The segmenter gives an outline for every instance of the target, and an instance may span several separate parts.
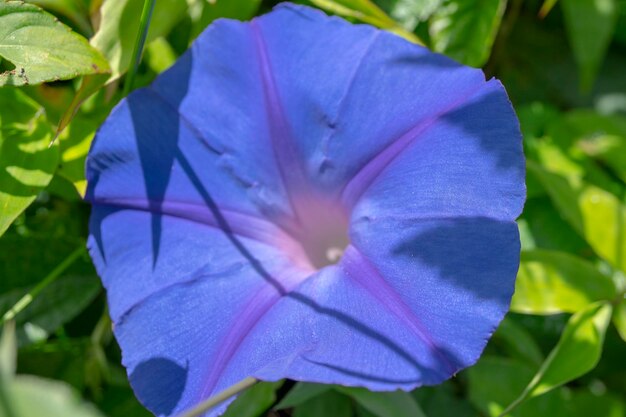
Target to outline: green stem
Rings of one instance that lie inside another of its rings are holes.
[[[141,61],[144,47],[146,40],[152,15],[156,0],[145,0],[140,21],[139,31],[136,39],[132,56],[133,60],[128,70],[124,86],[123,96],[127,96],[130,92],[134,83],[136,76],[137,70]]]
[[[218,393],[191,409],[178,416],[179,417],[198,417],[210,409],[226,400],[252,386],[258,382],[257,378],[248,377]]]
[[[85,247],[83,242],[81,245],[73,252],[30,291],[26,294],[10,309],[3,315],[1,324],[13,319],[18,314],[26,308],[41,292],[44,289],[54,281],[85,252]]]

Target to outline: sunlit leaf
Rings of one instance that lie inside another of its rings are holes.
[[[610,320],[612,308],[610,303],[598,302],[591,305],[572,316],[564,330],[559,341],[533,378],[518,398],[510,404],[502,414],[506,414],[529,398],[538,396],[585,374],[595,367],[601,356],[605,333]]]
[[[143,1],[125,0],[106,0],[102,6],[100,27],[92,39],[91,44],[103,53],[110,63],[112,71],[111,80],[119,78],[128,69],[131,62],[135,42],[139,29],[139,22],[143,5]],[[147,43],[170,32],[173,27],[182,19],[187,8],[186,0],[165,0],[156,2],[147,37]]]
[[[62,177],[70,181],[74,186],[80,195],[83,196],[86,188],[85,169],[85,160],[88,152],[99,121],[90,119],[83,117],[76,117],[68,127],[61,135],[60,139],[61,157],[61,165],[58,172]]]
[[[87,36],[92,35],[92,29],[89,19],[87,7],[84,1],[80,0],[28,0],[27,2],[35,4],[55,14],[67,16],[75,26]]]
[[[476,67],[480,67],[484,65],[489,57],[494,40],[499,28],[506,5],[506,0],[446,0],[432,17],[429,30],[434,50],[445,54],[465,64]]]
[[[382,4],[389,3],[385,10],[389,10],[389,15],[395,20],[403,26],[407,31],[414,31],[418,23],[426,21],[440,6],[444,0],[390,0],[388,1],[379,2]]]
[[[19,214],[23,212],[34,200],[38,192],[50,182],[58,162],[58,150],[56,146],[49,148],[49,144],[52,137],[52,129],[46,119],[43,108],[20,91],[13,88],[1,88],[0,93],[0,235],[2,235]]]
[[[467,370],[469,389],[468,396],[470,401],[487,416],[492,417],[500,416],[505,407],[515,399],[533,377],[535,367],[523,362],[509,358],[489,356],[483,356],[476,365]],[[563,404],[564,403],[563,392],[556,390],[543,396],[530,399],[516,408],[514,412],[507,416],[524,417],[537,417],[541,416],[560,417],[569,417]]]
[[[424,44],[415,34],[406,30],[391,18],[374,3],[369,0],[310,0],[311,3],[318,7],[327,11],[344,17],[357,19],[361,21],[395,33],[404,38],[415,43]]]
[[[12,321],[3,326],[0,338],[0,390],[3,390],[3,384],[12,379],[15,372],[16,366],[17,346],[15,332],[15,325]]]
[[[618,332],[622,339],[626,342],[626,299],[623,299],[615,308],[613,318],[613,322]]]
[[[10,395],[10,402],[12,409],[15,414],[9,417],[31,417],[35,416],[56,417],[104,417],[94,407],[82,401],[77,393],[64,383],[43,379],[32,376],[17,376],[8,387]]]
[[[87,74],[109,73],[109,65],[99,52],[90,46],[86,39],[72,31],[53,16],[45,12],[37,6],[16,1],[0,2],[0,57],[10,61],[16,68],[0,73],[0,86],[5,85],[21,86],[27,84],[36,84],[48,81],[64,80]]]
[[[512,311],[523,313],[538,314],[551,314],[563,312],[576,312],[584,308],[592,302],[602,300],[612,300],[616,295],[616,290],[611,278],[599,272],[594,265],[582,259],[563,252],[538,250],[522,252],[520,267],[516,283],[516,288],[511,307]]]
[[[560,175],[554,174],[529,161],[528,167],[539,179],[548,192],[555,205],[564,217],[586,240],[599,256],[605,259],[617,268],[626,271],[626,206],[614,195],[598,187],[583,182],[575,177],[568,179]]]

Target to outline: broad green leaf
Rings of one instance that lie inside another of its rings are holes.
[[[434,50],[447,55],[467,65],[481,67],[487,62],[506,7],[506,0],[445,0],[442,6],[435,12],[430,21],[430,26],[429,30]]]
[[[62,115],[56,130],[56,132],[53,140],[54,142],[74,118],[82,104],[94,94],[102,87],[103,87],[109,78],[109,74],[97,74],[95,75],[88,75],[84,77],[69,106],[67,107]]]
[[[85,192],[87,183],[85,177],[85,163],[86,157],[96,130],[99,125],[99,120],[94,120],[83,117],[76,117],[60,136],[61,160],[61,165],[58,171],[58,174],[72,183],[80,195],[83,196]]]
[[[144,2],[133,0],[107,0],[102,4],[100,26],[90,43],[103,53],[110,63],[112,71],[110,80],[118,79],[130,67],[135,41],[138,35],[140,18]],[[161,0],[156,2],[147,37],[148,43],[157,38],[166,35],[183,17],[187,8],[186,0]]]
[[[467,370],[469,386],[468,395],[470,401],[487,416],[492,417],[500,416],[505,407],[515,399],[533,377],[535,367],[523,362],[509,358],[489,356],[484,355],[477,364]],[[524,417],[570,417],[564,405],[564,393],[560,390],[555,390],[544,396],[533,398],[523,403],[507,416]]]
[[[552,351],[533,378],[518,398],[510,404],[502,414],[506,414],[522,403],[527,399],[543,394],[583,375],[595,367],[601,356],[605,333],[610,320],[612,308],[610,303],[598,302],[591,305],[572,316],[568,322],[557,345]]]
[[[477,411],[468,400],[466,395],[460,396],[458,392],[458,379],[451,379],[441,384],[431,387],[421,387],[411,392],[412,396],[417,400],[420,406],[426,415],[434,417],[477,417]]]
[[[561,6],[564,14],[565,24],[573,53],[579,68],[581,88],[585,91],[590,90],[610,43],[617,22],[618,12],[616,0],[561,0]]]
[[[10,405],[15,415],[6,417],[32,417],[36,416],[55,417],[103,417],[101,413],[92,406],[84,402],[76,392],[64,383],[30,376],[17,376],[8,387]]]
[[[89,12],[84,1],[80,0],[28,0],[27,3],[32,3],[57,15],[62,15],[67,17],[81,32],[87,36],[92,36],[92,28],[89,19]]]
[[[544,359],[540,349],[530,333],[522,326],[509,317],[504,318],[493,337],[494,342],[502,344],[506,350],[511,356],[519,358],[532,365],[539,366]]]
[[[149,44],[146,49],[147,57],[146,61],[151,70],[158,74],[164,71],[174,64],[177,57],[172,47],[164,37],[159,37]]]
[[[317,396],[295,407],[293,414],[294,417],[352,417],[353,413],[351,400],[348,397],[335,391],[329,391]]]
[[[416,400],[408,393],[403,391],[383,392],[372,392],[362,388],[353,388],[337,386],[335,389],[340,392],[351,397],[359,404],[372,413],[379,417],[425,417],[424,413],[419,406]]]
[[[626,416],[626,407],[623,401],[609,393],[596,393],[575,391],[569,400],[569,413],[568,417],[622,417]]]
[[[553,202],[547,194],[543,196],[528,199],[525,205],[522,219],[526,220],[529,231],[532,236],[533,247],[526,242],[526,246],[522,250],[528,250],[537,248],[564,251],[579,256],[583,255],[588,256],[593,254],[593,252],[587,243],[562,215],[558,211]],[[532,170],[527,170],[527,177],[534,177]],[[536,179],[537,183],[543,188],[540,182]],[[528,236],[524,237],[528,240]]]
[[[60,326],[77,316],[96,296],[101,288],[100,281],[94,276],[85,276],[65,275],[53,282],[31,301],[29,305],[15,317],[18,328],[18,336],[19,344],[23,345],[45,339]],[[18,289],[0,295],[0,316],[13,307],[28,290]]]
[[[38,192],[46,186],[52,178],[58,162],[58,147],[48,147],[52,137],[51,127],[46,119],[43,108],[20,91],[13,88],[1,88],[0,93],[0,236],[4,233],[9,226],[34,200]]]
[[[37,6],[16,1],[0,2],[0,56],[13,64],[15,69],[0,73],[0,86],[5,85],[19,86],[29,84],[38,84],[43,82],[70,79],[81,75],[105,73],[109,72],[109,65],[99,52],[90,46],[86,39],[72,31],[53,16],[45,12]]]
[[[610,116],[601,115],[595,112],[586,110],[577,110],[570,112],[563,117],[563,128],[552,134],[562,134],[574,145],[588,155],[600,161],[608,166],[616,176],[626,183],[626,117],[616,115]]]
[[[272,405],[276,397],[275,392],[281,384],[280,382],[261,382],[248,389],[241,394],[237,398],[228,408],[222,417],[255,417],[259,416]]]
[[[424,44],[415,34],[406,30],[390,17],[374,3],[370,0],[308,0],[314,5],[331,13],[350,18],[357,19],[361,21],[392,32],[414,43]]]
[[[568,178],[549,172],[528,160],[527,165],[529,170],[539,179],[548,192],[555,205],[563,216],[585,239],[597,254],[622,271],[626,271],[626,206],[614,195],[598,187],[585,183],[575,176]]]
[[[333,388],[332,385],[324,384],[317,384],[313,383],[299,382],[294,386],[275,408],[279,410],[296,406],[301,404]]]
[[[616,295],[616,289],[611,278],[599,272],[594,265],[578,257],[563,252],[539,250],[522,252],[520,266],[516,283],[516,287],[511,306],[512,311],[530,314],[553,314],[563,312],[576,312],[584,308],[589,304],[596,301],[613,299]]]
[[[618,332],[622,339],[626,342],[626,298],[616,305],[613,317],[613,322]]]

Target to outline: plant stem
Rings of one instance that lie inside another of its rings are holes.
[[[257,379],[252,377],[248,377],[229,387],[204,401],[193,408],[179,415],[178,417],[197,417],[217,405],[231,397],[241,392],[257,383]]]
[[[73,252],[30,291],[26,294],[10,309],[4,314],[0,324],[3,324],[8,321],[13,319],[18,314],[26,308],[41,292],[44,289],[54,281],[85,252],[85,247],[83,242],[74,252]]]
[[[133,60],[129,68],[124,85],[123,96],[127,96],[130,92],[136,76],[137,70],[141,61],[144,47],[148,32],[151,19],[156,0],[145,0],[142,12],[138,34],[135,43],[132,58]]]

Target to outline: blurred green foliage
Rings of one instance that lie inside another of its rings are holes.
[[[272,415],[304,417],[500,416],[579,416],[618,417],[626,415],[626,88],[626,0],[302,0],[353,21],[376,25],[500,78],[506,86],[520,118],[527,158],[528,202],[519,221],[523,252],[512,309],[490,342],[478,363],[440,386],[420,388],[412,392],[372,393],[360,389],[300,383],[260,383],[243,394],[227,411],[229,417]],[[0,313],[4,330],[0,350],[0,417],[52,416],[105,417],[150,416],[132,395],[112,333],[101,285],[84,251],[89,208],[79,198],[85,189],[84,162],[94,132],[123,94],[124,78],[132,60],[143,2],[131,0],[38,0],[25,3],[0,1],[0,237]],[[147,36],[147,45],[134,87],[143,86],[168,67],[214,19],[225,17],[245,20],[269,10],[278,2],[262,0],[158,0]]]

